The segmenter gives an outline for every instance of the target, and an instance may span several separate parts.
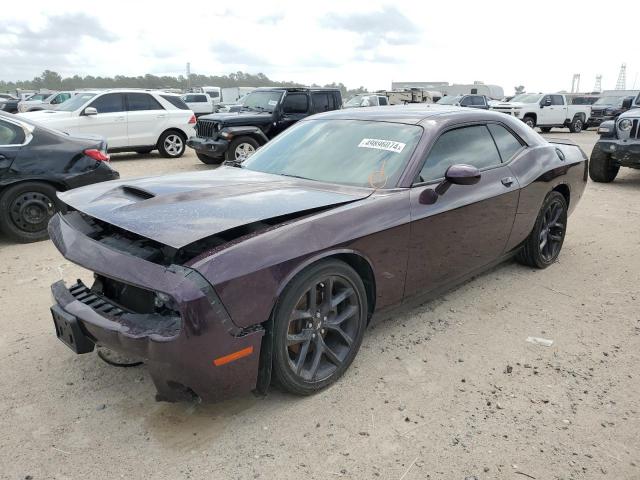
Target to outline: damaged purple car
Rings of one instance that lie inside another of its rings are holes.
[[[580,148],[568,142],[550,143],[515,118],[494,112],[441,106],[349,109],[317,115],[297,123],[242,163],[227,164],[215,170],[97,184],[59,195],[66,208],[50,221],[50,237],[65,258],[96,273],[93,285],[56,283],[51,287],[56,304],[51,308],[57,337],[77,353],[86,353],[101,345],[146,362],[160,399],[175,400],[196,396],[208,402],[251,391],[265,392],[273,376],[285,390],[304,396],[334,383],[353,362],[371,318],[411,299],[427,300],[512,256],[531,267],[545,268],[557,260],[566,233],[567,218],[582,196],[587,180],[587,158]]]

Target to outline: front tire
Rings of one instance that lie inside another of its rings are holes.
[[[589,163],[589,175],[592,181],[602,183],[610,183],[615,179],[621,167],[615,163],[610,154],[604,152],[596,145],[593,149]]]
[[[566,198],[560,193],[552,190],[546,197],[535,223],[532,231],[525,241],[522,248],[516,258],[521,264],[540,269],[546,268],[555,262],[561,250],[565,238],[568,214]]]
[[[224,159],[220,157],[216,157],[208,156],[208,155],[197,152],[196,151],[196,155],[199,160],[205,164],[210,165],[212,165],[221,164]]]
[[[56,189],[49,184],[38,182],[25,182],[8,187],[0,196],[0,230],[6,234],[11,240],[22,243],[36,242],[48,238],[47,226],[50,219],[55,213],[57,209],[56,196]]]
[[[225,155],[227,160],[236,163],[242,163],[254,153],[258,149],[260,145],[254,138],[247,136],[243,136],[233,139],[230,143],[228,149]]]
[[[186,147],[186,138],[184,134],[174,131],[167,131],[162,134],[157,145],[160,155],[166,158],[179,158],[184,154]]]
[[[522,121],[528,126],[533,129],[536,127],[536,122],[533,116],[525,116]]]
[[[273,371],[276,382],[286,391],[299,395],[310,395],[334,383],[348,368],[359,350],[367,323],[367,296],[362,279],[350,266],[340,260],[325,260],[310,267],[298,274],[285,289],[278,302],[274,315],[274,336]]]

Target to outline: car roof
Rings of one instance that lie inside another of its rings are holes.
[[[410,124],[418,124],[435,117],[441,118],[464,117],[470,121],[491,118],[489,119],[504,120],[506,114],[497,112],[445,105],[433,104],[411,104],[409,105],[403,105],[336,110],[314,115],[313,118],[382,121]]]
[[[322,87],[263,87],[258,87],[253,91],[276,91],[299,92],[322,91],[340,91],[340,88]]]

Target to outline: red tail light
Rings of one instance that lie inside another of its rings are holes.
[[[189,124],[196,124],[197,120],[195,115],[192,115],[188,123]]]
[[[92,158],[97,161],[104,162],[109,162],[110,160],[110,156],[97,149],[88,149],[84,151],[84,154]]]

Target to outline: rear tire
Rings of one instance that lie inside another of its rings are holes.
[[[544,133],[549,133],[551,131],[552,127],[540,127],[540,130]]]
[[[532,129],[536,127],[536,122],[533,116],[525,116],[522,121]]]
[[[199,160],[205,164],[209,165],[213,165],[220,164],[225,160],[221,157],[214,157],[210,156],[200,153],[196,152],[196,155]]]
[[[580,133],[582,130],[584,125],[581,117],[575,117],[571,123],[569,125],[569,129],[571,133]]]
[[[522,248],[516,258],[518,262],[528,266],[540,269],[546,268],[555,262],[560,253],[565,238],[568,212],[566,199],[562,194],[556,191],[552,191],[547,194],[532,231],[525,241]]]
[[[602,183],[610,183],[615,179],[621,167],[615,163],[610,154],[604,152],[596,145],[593,149],[589,163],[589,175],[592,181]]]
[[[242,136],[234,139],[230,142],[229,147],[225,155],[227,161],[242,163],[254,153],[258,149],[260,145],[254,138],[247,136]]]
[[[161,156],[167,158],[179,158],[184,154],[186,147],[186,138],[183,133],[175,131],[167,131],[162,134],[158,142],[157,147]]]
[[[280,297],[274,313],[273,334],[274,348],[272,355],[274,379],[284,390],[299,395],[310,395],[334,383],[348,368],[359,350],[367,323],[367,298],[362,279],[350,266],[340,260],[324,260],[309,267],[293,278]]]
[[[38,182],[24,182],[9,187],[0,194],[0,230],[13,241],[24,243],[35,242],[48,238],[47,226],[50,219],[57,210],[56,189],[49,184]]]

